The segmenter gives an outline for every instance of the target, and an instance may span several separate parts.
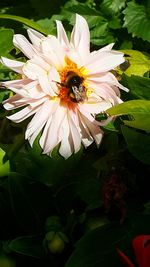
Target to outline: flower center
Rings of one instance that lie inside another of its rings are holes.
[[[85,80],[83,71],[85,70],[82,68],[79,69],[76,64],[66,57],[65,60],[66,65],[65,66],[62,70],[59,71],[61,82],[62,83],[58,84],[60,87],[59,96],[63,102],[72,102],[77,103],[82,102],[87,98],[86,91],[87,91],[85,85],[84,80]]]

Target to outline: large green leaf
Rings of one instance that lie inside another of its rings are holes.
[[[33,147],[29,149],[28,153],[18,153],[18,154],[14,159],[14,164],[17,172],[30,176],[37,181],[39,181],[47,185],[57,184],[66,173],[70,172],[73,167],[80,161],[82,154],[82,147],[79,152],[73,155],[69,158],[65,159],[60,155],[58,151],[59,147],[58,147],[53,150],[52,157],[42,154],[42,150],[39,144],[39,135],[38,137],[35,141]]]
[[[9,244],[7,245],[9,250],[20,254],[34,257],[39,258],[43,257],[44,255],[44,249],[42,245],[42,237],[40,236],[21,236],[23,237],[19,237],[7,243]]]
[[[123,8],[125,7],[125,4],[126,0],[103,0],[102,5],[101,3],[101,8],[105,14],[106,12],[107,16],[109,14],[113,15],[117,13]]]
[[[13,15],[5,14],[0,14],[0,19],[8,19],[20,22],[38,31],[47,35],[48,33],[46,29],[42,27],[37,23],[33,21],[23,17]]]
[[[14,31],[10,29],[1,29],[0,32],[0,56],[6,56],[13,48],[13,42],[12,42]]]
[[[115,106],[111,108],[106,111],[109,115],[113,116],[126,115],[131,115],[130,120],[123,119],[124,123],[129,126],[147,131],[150,131],[150,101],[146,100],[132,100]]]
[[[129,88],[129,92],[130,93],[126,94],[127,99],[129,94],[129,98],[130,100],[132,96],[132,99],[141,99],[150,100],[150,79],[145,77],[135,76],[136,75],[131,75],[131,77],[128,76],[124,74],[123,76],[122,74],[122,79],[121,81],[125,87]]]
[[[19,228],[23,230],[24,233],[32,234],[39,232],[41,228],[41,216],[45,211],[46,210],[47,212],[47,204],[50,205],[49,202],[49,197],[51,201],[51,199],[50,192],[47,192],[47,187],[43,186],[45,185],[37,184],[33,183],[29,178],[22,175],[18,173],[10,173],[9,177],[8,178],[8,187],[10,199],[11,207],[15,219]]]
[[[139,160],[143,162],[143,163],[150,164],[150,136],[136,131],[135,130],[130,128],[126,126],[122,126],[122,132],[127,144],[128,148],[132,155],[133,155]]]
[[[145,6],[141,4],[140,5],[136,3],[133,1],[132,1],[128,3],[126,8],[123,13],[125,14],[124,21],[125,19],[124,26],[125,27],[127,27],[129,33],[132,33],[133,38],[135,36],[142,38],[142,39],[150,42],[150,22],[149,9],[146,9],[146,6]]]
[[[117,253],[116,249],[119,248],[124,250],[124,248],[130,248],[132,238],[141,233],[143,234],[148,232],[149,230],[150,216],[142,216],[140,213],[140,216],[135,216],[127,223],[123,225],[116,224],[106,225],[98,228],[90,232],[86,235],[76,244],[76,248],[66,264],[65,267],[101,267],[99,266],[106,267],[112,267],[116,266],[120,267],[123,265],[119,262],[119,258],[117,257]]]
[[[125,55],[126,62],[124,63],[120,66],[121,72],[121,73],[123,72],[129,76],[134,75],[142,76],[148,71],[150,71],[150,57],[147,55],[146,55],[139,51],[133,50],[121,50]]]

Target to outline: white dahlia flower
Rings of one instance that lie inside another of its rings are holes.
[[[50,155],[54,148],[59,144],[59,153],[65,158],[69,157],[80,150],[81,143],[87,148],[94,140],[98,147],[104,134],[100,128],[101,123],[95,120],[95,115],[121,102],[119,88],[126,90],[117,80],[115,76],[110,71],[120,64],[124,62],[123,53],[112,50],[113,44],[106,46],[98,51],[90,52],[90,35],[88,26],[86,21],[81,15],[76,15],[76,21],[69,41],[65,31],[61,22],[57,20],[57,37],[50,35],[46,37],[40,33],[32,29],[28,29],[28,33],[31,43],[21,34],[14,35],[13,41],[15,46],[21,50],[28,59],[24,62],[17,61],[2,57],[1,60],[2,64],[20,74],[21,79],[1,83],[2,85],[12,90],[16,94],[3,102],[5,109],[10,110],[21,108],[17,113],[7,117],[11,120],[18,123],[31,116],[32,118],[26,129],[25,138],[29,140],[31,147],[37,135],[41,133],[39,142],[44,154]]]

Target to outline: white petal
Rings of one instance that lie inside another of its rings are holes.
[[[59,87],[57,83],[57,82],[59,83],[61,82],[59,74],[57,70],[55,70],[57,69],[53,67],[49,70],[48,75],[48,77],[49,83],[53,91],[53,92],[58,93],[59,89],[57,88]]]
[[[97,95],[100,96],[100,97],[108,102],[109,102],[113,105],[118,103],[118,96],[116,94],[116,90],[118,91],[117,89],[112,86],[110,86],[110,85],[106,83],[101,83],[91,82],[89,83],[90,87],[91,88],[92,88]]]
[[[127,92],[130,91],[127,88],[120,84],[114,75],[110,72],[106,72],[106,73],[97,74],[93,75],[89,75],[87,79],[87,83],[88,81],[92,81],[98,83],[107,83],[111,85],[113,85],[120,88],[121,89]],[[115,88],[117,89],[115,90],[117,95],[120,95],[120,93],[119,89]]]
[[[58,107],[56,111],[53,115],[53,116],[50,127],[49,126],[49,131],[47,139],[47,143],[45,147],[44,148],[44,153],[48,153],[52,151],[55,146],[60,142],[62,137],[59,135],[59,131],[61,130],[62,123],[64,118],[66,114],[66,108],[65,108],[62,106],[58,106]]]
[[[30,58],[30,62],[36,65],[37,65],[43,69],[43,70],[48,71],[49,71],[50,67],[50,65],[40,56],[35,55],[31,60]]]
[[[30,107],[32,106],[29,106],[25,108],[20,111],[15,113],[15,114],[8,116],[7,118],[15,122],[16,123],[18,123],[24,120],[34,114],[39,108],[40,107],[32,108]]]
[[[116,43],[112,43],[110,44],[105,46],[98,51],[102,51],[100,52],[104,51],[110,51],[114,45]]]
[[[94,115],[104,111],[111,107],[112,107],[111,103],[104,100],[102,100],[96,103],[93,103],[87,102],[82,105],[83,104],[79,104],[83,106],[79,109],[82,110],[80,109],[84,110],[83,109],[87,112],[89,112],[89,113]]]
[[[93,143],[94,140],[90,133],[86,124],[84,120],[84,116],[83,118],[81,114],[78,116],[80,117],[79,124],[81,131],[82,138],[82,142],[85,147],[86,148]]]
[[[12,97],[7,99],[8,100],[3,101],[3,105],[6,110],[12,110],[17,108],[22,107],[26,105],[27,105],[27,103],[26,99],[22,98],[23,97],[17,94],[13,96]]]
[[[31,147],[35,139],[40,132],[41,130],[44,126],[46,122],[47,121],[51,111],[50,106],[50,101],[48,100],[44,102],[44,103],[38,111],[34,116],[29,124],[28,124],[26,132],[25,138],[30,140]]]
[[[63,67],[64,65],[64,59],[65,55],[63,49],[60,44],[56,37],[54,36],[49,36],[44,38],[41,44],[41,46],[43,54],[43,56],[48,62],[50,64],[58,68]]]
[[[31,41],[34,46],[39,48],[40,47],[41,39],[45,37],[44,35],[40,33],[33,29],[29,28],[27,31],[29,37]]]
[[[87,69],[89,73],[89,75],[96,74],[97,74],[108,71],[113,69],[119,65],[124,62],[123,53],[118,52],[114,51],[109,51],[111,52],[101,52],[96,54],[93,58],[91,57],[88,58],[86,63],[85,66]]]
[[[62,133],[62,138],[60,146],[59,153],[66,159],[70,157],[72,155],[73,151],[74,147],[73,149],[73,144],[71,143],[69,139],[70,129],[68,121],[68,119],[67,115],[66,115],[63,122],[62,126],[62,130],[61,135]]]
[[[72,117],[71,116],[71,112],[69,112],[68,118],[70,129],[71,134],[74,148],[74,152],[76,153],[80,150],[81,144],[81,137],[77,128],[74,122]]]
[[[95,124],[90,122],[88,119],[84,118],[84,120],[86,124],[86,125],[94,139],[98,147],[102,139],[103,133],[99,126],[95,125]]]
[[[45,94],[42,90],[39,84],[38,85],[38,81],[33,81],[24,86],[24,92],[26,92],[27,97],[31,98],[32,99],[36,99],[34,100],[39,99],[40,99],[44,97],[45,95]]]
[[[14,80],[3,82],[1,84],[6,87],[8,88],[13,87],[19,89],[21,89],[26,85],[31,82],[31,79],[26,78],[24,79]]]
[[[61,22],[57,20],[56,19],[57,31],[57,38],[62,46],[66,49],[66,50],[70,48],[70,46],[69,41],[63,26]]]
[[[50,97],[56,96],[56,95],[52,88],[48,78],[47,74],[43,74],[45,75],[41,75],[38,77],[39,83],[42,89],[45,93],[46,94],[52,96]]]
[[[42,68],[36,64],[33,63],[29,61],[26,61],[28,62],[24,65],[23,69],[23,73],[29,78],[33,80],[39,79],[38,78],[38,77],[46,74],[46,71]]]
[[[33,46],[23,35],[19,34],[15,34],[13,40],[14,45],[20,50],[22,51],[24,55],[26,55],[30,60],[37,52],[35,48]]]
[[[71,34],[71,38],[70,43],[78,52],[80,55],[82,59],[83,65],[86,59],[89,54],[90,44],[90,35],[88,25],[85,19],[81,16],[77,14],[76,17],[76,21],[75,25]]]
[[[1,57],[1,63],[5,65],[7,67],[18,73],[22,74],[23,73],[22,69],[25,63],[23,62],[18,61],[9,59],[4,57]]]

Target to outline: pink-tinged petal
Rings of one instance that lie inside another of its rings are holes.
[[[150,235],[140,235],[133,239],[133,242],[132,242],[136,258],[137,262],[139,267],[149,267],[150,265]]]
[[[124,266],[129,267],[135,267],[135,266],[131,261],[121,250],[117,249],[117,251],[121,260],[124,265]]]
[[[118,98],[119,100],[118,95],[117,97],[115,90],[116,92],[117,88],[109,85],[110,84],[104,83],[99,84],[94,82],[90,82],[89,84],[90,88],[92,88],[96,94],[108,102],[110,102],[112,105],[120,103],[118,102]]]
[[[28,139],[29,142],[31,147],[32,147],[34,142],[36,138],[43,128],[45,123],[42,124],[38,127],[40,128],[37,128],[34,132]]]
[[[49,71],[50,67],[50,66],[43,58],[38,56],[34,56],[31,60],[30,58],[30,62],[34,64],[39,66],[40,67],[44,69],[42,70]]]
[[[34,116],[29,124],[28,124],[25,136],[26,139],[29,139],[30,145],[32,146],[35,139],[40,132],[41,130],[44,126],[47,121],[51,111],[50,101],[48,99],[47,102],[46,100],[38,111]]]
[[[20,34],[16,34],[15,36],[14,34],[13,42],[16,47],[21,51],[22,51],[24,55],[25,55],[30,59],[35,55],[37,54],[37,51],[33,46],[24,36]]]
[[[62,47],[59,42],[55,36],[47,36],[49,37],[45,37],[45,39],[43,39],[41,43],[41,47],[43,54],[43,58],[45,58],[49,64],[51,64],[56,67],[59,68],[64,66],[64,62],[65,54]]]
[[[84,108],[85,112],[89,112],[91,114],[97,114],[106,110],[111,107],[112,107],[111,103],[104,100],[102,100],[96,103],[93,103],[87,102],[82,105],[84,106],[80,108],[81,111],[81,109],[83,110]],[[83,104],[78,104],[81,105]]]
[[[59,150],[60,155],[62,155],[65,159],[69,158],[72,154],[74,150],[73,145],[72,141],[71,143],[70,140],[69,136],[70,134],[70,129],[68,121],[68,119],[67,114],[64,119],[60,133],[62,138]]]
[[[59,84],[57,84],[61,82],[59,74],[57,70],[55,70],[57,69],[53,67],[49,70],[48,75],[48,77],[49,83],[53,91],[53,92],[58,93],[59,91]]]
[[[40,33],[33,29],[29,28],[27,31],[29,37],[31,41],[34,46],[39,48],[40,47],[41,39],[45,37],[44,35]]]
[[[27,78],[26,80],[26,78],[24,79],[14,80],[3,82],[1,84],[6,87],[8,88],[13,87],[18,89],[22,89],[22,87],[23,87],[32,81],[32,80]]]
[[[82,67],[83,65],[83,61],[81,56],[78,52],[78,51],[72,48],[67,52],[67,57],[72,61],[77,64],[78,68]]]
[[[3,57],[1,57],[1,63],[5,65],[7,67],[18,73],[22,74],[22,72],[23,74],[22,69],[25,63],[20,61],[13,60]]]
[[[72,115],[71,113],[73,112],[69,112],[68,117],[69,124],[70,128],[70,131],[71,135],[74,148],[74,152],[76,153],[80,150],[81,146],[81,135],[79,134],[79,130],[77,128],[76,124],[74,122],[74,118],[73,120]]]
[[[35,99],[37,99],[41,98],[45,96],[45,93],[42,91],[41,90],[40,86],[39,86],[37,81],[33,81],[29,79],[24,79],[20,80],[15,80],[1,83],[3,85],[10,89],[14,92],[18,94],[23,97]]]
[[[80,114],[79,115],[79,126],[81,130],[82,142],[85,148],[86,148],[93,143],[94,140],[89,131],[84,121],[84,120]]]
[[[45,149],[49,144],[48,136],[49,134],[49,129],[52,119],[52,115],[50,115],[47,121],[45,126],[41,137],[39,141],[39,143],[41,147],[43,150],[43,154],[48,154],[50,153],[46,153],[45,150]]]
[[[98,51],[104,52],[102,51],[111,51],[115,43],[111,43],[111,44],[105,46]]]
[[[43,74],[45,75],[42,75],[38,77],[39,83],[42,89],[45,93],[46,94],[52,96],[50,97],[56,96],[56,94],[53,90],[53,88],[52,88],[48,78],[47,74]]]
[[[114,51],[106,52],[105,51],[103,52],[99,51],[99,53],[96,53],[94,57],[90,57],[88,58],[86,64],[85,62],[85,66],[88,71],[88,75],[98,74],[103,73],[107,71],[109,71],[113,69],[125,61],[124,56],[123,58],[123,53],[118,52]]]
[[[31,108],[31,106],[29,106],[25,108],[20,111],[15,113],[15,114],[8,116],[6,117],[9,119],[15,122],[15,123],[19,123],[24,120],[26,119],[35,113],[36,113],[39,108],[39,106],[35,108]]]
[[[66,110],[63,106],[59,106],[59,101],[52,101],[54,102],[52,118],[51,117],[51,122],[48,121],[47,124],[49,124],[45,126],[42,136],[40,140],[40,145],[41,145],[43,149],[43,153],[46,154],[50,153],[57,144],[61,141],[61,137],[59,135],[59,131],[61,130],[62,122],[66,114]]]
[[[85,109],[83,104],[78,104],[78,109],[82,116],[83,114],[89,121],[93,123],[95,119],[94,118],[90,112],[88,111],[86,110],[88,109]]]
[[[38,77],[46,74],[47,72],[42,68],[36,64],[31,63],[33,62],[28,61],[27,62],[24,66],[23,69],[23,73],[29,78],[33,80],[39,79],[38,78]]]
[[[53,119],[49,128],[48,140],[47,141],[48,145],[49,146],[45,147],[45,153],[47,153],[51,152],[56,145],[59,144],[62,139],[62,137],[59,133],[59,131],[61,131],[62,124],[64,119],[66,115],[66,109],[64,107],[58,106],[57,110],[56,111],[53,115]]]
[[[34,100],[39,99],[40,99],[44,97],[45,95],[45,94],[41,89],[40,84],[39,86],[38,81],[33,81],[24,86],[24,88],[23,88],[26,93],[27,97],[31,98],[32,99],[36,99]]]
[[[92,123],[85,117],[84,116],[84,121],[89,131],[94,139],[97,146],[99,147],[100,144],[103,136],[103,133],[99,126],[95,125],[97,124]],[[82,118],[83,120],[83,115]]]
[[[41,98],[37,99],[28,99],[28,104],[33,108],[34,108],[42,104],[50,98],[46,96],[46,97]]]
[[[22,98],[23,97],[17,94],[13,96],[12,97],[7,99],[8,100],[3,101],[3,105],[6,110],[12,110],[17,108],[22,107],[26,105],[27,105],[27,103],[26,99]]]
[[[88,25],[85,19],[81,16],[77,14],[76,17],[76,21],[75,25],[71,34],[71,38],[70,42],[71,46],[75,48],[78,52],[80,55],[82,59],[83,65],[85,61],[90,52],[90,34]]]
[[[57,33],[57,38],[62,46],[63,47],[64,47],[66,51],[70,48],[70,46],[69,41],[63,26],[61,22],[57,20],[56,19]]]
[[[115,76],[110,72],[106,72],[106,73],[97,74],[93,75],[89,75],[87,79],[87,83],[89,81],[90,83],[90,81],[98,83],[108,83],[109,85],[113,85],[117,87],[119,87],[117,88],[116,89],[116,94],[119,95],[120,95],[119,88],[125,91],[128,92],[129,90],[125,87],[119,83]]]

